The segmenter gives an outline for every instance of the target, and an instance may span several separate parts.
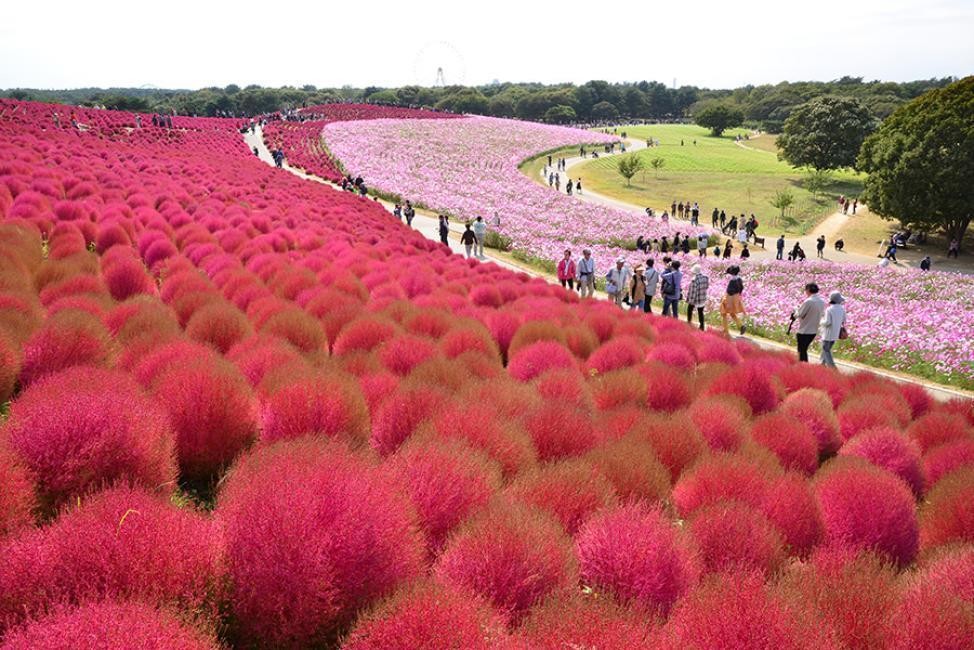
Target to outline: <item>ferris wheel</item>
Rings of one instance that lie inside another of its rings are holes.
[[[430,86],[439,87],[450,85],[463,85],[465,80],[466,68],[463,58],[458,49],[450,43],[445,41],[430,41],[420,48],[414,60],[413,70],[414,84],[426,87]]]

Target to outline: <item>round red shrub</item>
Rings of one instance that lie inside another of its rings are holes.
[[[472,446],[484,452],[500,464],[505,477],[510,477],[523,470],[533,466],[538,459],[529,435],[516,420],[500,420],[496,410],[491,404],[471,404],[461,401],[447,404],[431,417],[430,425],[437,436],[448,439],[463,439]]]
[[[451,538],[440,557],[435,571],[439,579],[456,586],[469,589],[486,599],[511,622],[517,622],[535,605],[551,594],[572,589],[578,581],[578,571],[570,540],[561,527],[547,515],[536,509],[498,500],[464,523]]]
[[[437,353],[434,345],[427,339],[422,337],[402,334],[387,341],[382,345],[379,351],[379,357],[384,367],[397,375],[402,376],[408,375],[415,367],[432,358]]]
[[[627,406],[642,408],[646,406],[647,400],[647,382],[637,369],[630,368],[624,368],[601,374],[592,374],[589,383],[595,405],[598,410],[609,410]]]
[[[279,337],[287,341],[299,350],[305,353],[311,353],[327,349],[327,337],[320,323],[308,313],[296,308],[288,308],[272,315],[261,324],[259,329],[263,333]]]
[[[612,485],[596,468],[583,460],[569,460],[545,465],[537,469],[518,475],[505,491],[508,496],[517,501],[536,506],[554,516],[570,534],[574,534],[583,523],[597,510],[617,504],[617,498]]]
[[[42,505],[49,510],[66,500],[113,481],[128,480],[156,489],[172,490],[176,477],[173,430],[164,409],[141,391],[129,375],[100,369],[74,368],[45,378],[30,387],[11,405],[10,416],[2,430],[2,436],[23,460],[36,482]]]
[[[453,528],[475,511],[485,506],[500,487],[502,478],[499,465],[482,452],[473,448],[463,440],[445,440],[429,435],[419,435],[408,440],[390,459],[391,467],[401,478],[417,511],[419,522],[426,536],[431,553],[435,555],[439,552]]]
[[[691,394],[687,379],[684,373],[656,362],[652,362],[640,366],[638,370],[646,382],[646,403],[649,408],[658,411],[671,412],[689,405],[691,398]]]
[[[857,458],[844,457],[835,459],[824,465],[815,478],[813,487],[822,515],[824,527],[824,541],[827,545],[855,550],[871,550],[885,555],[901,566],[909,564],[916,557],[919,541],[919,532],[913,496],[906,484],[892,474]]]
[[[955,415],[945,412],[932,412],[917,419],[907,428],[907,434],[917,442],[923,452],[945,443],[974,437],[974,433],[968,423]]]
[[[879,427],[891,427],[896,428],[900,426],[895,414],[885,408],[885,403],[881,396],[867,395],[847,400],[837,411],[839,421],[842,440],[847,441],[866,430]]]
[[[861,458],[900,477],[911,489],[916,497],[922,495],[926,481],[921,462],[919,447],[915,442],[898,431],[887,427],[879,427],[862,432],[846,442],[839,451],[839,456],[853,456]]]
[[[452,359],[468,351],[477,351],[493,359],[500,360],[499,348],[486,328],[476,320],[446,334],[440,342],[440,347],[446,357]]]
[[[636,423],[632,430],[634,434],[649,441],[663,465],[667,467],[673,480],[678,479],[685,469],[708,452],[707,443],[690,419],[685,414],[675,413],[668,415],[645,419]]]
[[[530,381],[548,370],[566,368],[576,368],[576,361],[571,352],[559,343],[552,341],[540,341],[526,346],[514,353],[508,365],[508,370],[512,377],[521,381]]]
[[[609,591],[620,601],[665,617],[673,605],[695,585],[700,571],[697,559],[670,521],[666,519],[660,510],[643,504],[630,504],[623,507],[597,514],[584,525],[577,535],[577,549],[584,583],[596,589]]]
[[[828,395],[831,408],[837,407],[845,398],[849,390],[849,380],[841,374],[823,366],[805,363],[792,363],[782,368],[777,372],[777,376],[782,382],[786,391],[791,394],[812,391],[821,391]]]
[[[839,423],[831,402],[827,394],[819,390],[807,388],[796,391],[788,396],[781,405],[779,412],[789,415],[802,422],[811,430],[817,441],[819,454],[827,456],[835,453],[839,448],[842,442]]]
[[[370,428],[368,408],[361,390],[354,378],[330,372],[327,376],[318,374],[296,378],[277,387],[265,397],[260,408],[260,440],[266,443],[295,438],[309,434],[343,439],[354,444],[360,444],[369,439]]]
[[[546,402],[524,416],[523,420],[525,428],[530,435],[540,460],[545,461],[576,456],[585,453],[597,444],[598,438],[594,430],[591,417],[588,413],[576,409],[565,403]]]
[[[372,415],[372,431],[370,441],[371,447],[384,456],[391,454],[410,437],[419,425],[427,420],[448,401],[447,395],[439,389],[427,389],[402,385],[395,393],[386,399]]]
[[[216,650],[221,647],[214,637],[183,625],[172,615],[141,603],[118,603],[109,601],[100,603],[87,603],[74,608],[68,608],[12,631],[3,639],[2,650],[59,650],[68,647],[78,650],[101,650],[105,648],[138,648],[142,650]]]
[[[423,572],[423,544],[407,497],[387,473],[337,443],[313,437],[260,448],[242,458],[229,474],[218,499],[216,514],[225,527],[234,633],[249,644],[280,647],[306,647],[332,640],[350,624],[357,612]]]
[[[236,368],[222,359],[200,359],[194,363],[180,364],[165,370],[153,383],[151,391],[166,408],[176,434],[177,457],[182,477],[196,481],[214,477],[257,437],[257,403],[250,385]]]
[[[153,295],[156,291],[156,283],[147,273],[141,261],[136,258],[125,257],[114,262],[109,266],[103,265],[103,271],[102,275],[106,286],[113,299],[122,301],[139,294],[146,294]]]
[[[759,571],[767,575],[774,573],[786,558],[782,540],[775,528],[764,515],[747,505],[732,501],[721,501],[698,509],[690,517],[688,531],[700,553],[705,569],[710,572],[741,569]]]
[[[479,598],[464,590],[430,581],[422,581],[402,589],[359,619],[342,645],[343,650],[413,650],[417,648],[460,648],[474,650],[490,650],[506,639],[506,626],[504,620]]]
[[[537,392],[544,400],[571,404],[582,411],[591,412],[595,407],[591,392],[580,371],[572,369],[547,371],[536,380]]]
[[[0,328],[0,405],[6,402],[10,399],[14,392],[21,369],[21,356],[20,351],[4,333]]]
[[[785,599],[809,610],[817,624],[825,626],[841,647],[859,650],[869,650],[883,647],[889,630],[889,614],[900,602],[896,568],[881,557],[871,553],[856,553],[831,549],[814,555],[809,562],[791,564],[778,581],[776,589]]]
[[[339,333],[333,345],[333,354],[340,355],[355,351],[371,351],[394,336],[396,331],[394,325],[387,321],[373,316],[367,316],[349,322]]]
[[[780,467],[771,464],[759,462],[753,458],[737,454],[718,453],[701,458],[687,471],[682,474],[673,489],[673,502],[680,514],[686,517],[699,508],[726,499],[737,500],[747,504],[758,506],[767,492],[772,481],[782,474]]]
[[[631,650],[650,650],[654,647],[650,640],[654,629],[652,622],[643,614],[620,606],[611,599],[588,594],[575,594],[569,597],[552,597],[534,609],[517,630],[518,643],[511,644],[516,648],[532,649],[549,648],[615,648]]]
[[[232,347],[252,334],[253,329],[245,314],[230,303],[216,301],[205,305],[196,310],[190,318],[186,325],[186,334],[191,340],[210,345],[222,354],[226,354]]]
[[[688,414],[713,451],[735,451],[744,440],[747,430],[747,422],[750,408],[742,399],[728,395],[704,396],[694,402],[688,410]]]
[[[618,337],[605,342],[589,356],[586,364],[590,370],[601,373],[637,365],[646,359],[647,342],[631,337]]]
[[[808,482],[803,476],[792,471],[771,481],[759,504],[754,504],[775,526],[785,543],[786,550],[792,555],[805,556],[821,541],[823,534],[823,523],[818,504]]]
[[[944,476],[926,495],[926,502],[920,512],[920,534],[921,546],[924,550],[954,542],[974,542],[974,467],[963,467]]]
[[[108,367],[114,362],[115,352],[109,331],[97,318],[86,312],[77,310],[66,310],[49,317],[24,345],[20,379],[22,385],[28,385],[49,374],[77,366]]]
[[[759,415],[774,409],[778,403],[778,396],[776,388],[766,374],[759,369],[750,365],[739,365],[718,376],[711,385],[708,392],[717,395],[728,394],[742,397],[750,406],[755,415]]]
[[[644,500],[648,502],[660,502],[668,498],[671,486],[669,470],[658,460],[651,443],[635,434],[631,433],[619,439],[606,442],[586,454],[583,458],[609,480],[620,499],[624,501],[637,500]]]
[[[928,486],[933,486],[944,476],[957,469],[967,466],[974,466],[974,437],[950,442],[932,448],[922,457],[924,472],[928,481]]]
[[[911,419],[916,419],[926,414],[934,405],[935,401],[926,388],[921,385],[909,382],[897,383],[897,388],[910,407],[911,413]]]
[[[751,437],[760,445],[774,453],[784,468],[798,471],[808,475],[813,474],[818,466],[819,449],[817,439],[808,426],[794,416],[775,412],[759,417],[752,422]]]
[[[161,498],[137,488],[116,487],[80,501],[80,505],[65,511],[48,527],[27,530],[8,539],[0,548],[4,561],[0,563],[0,630],[31,617],[41,616],[61,606],[102,599],[133,599],[150,605],[170,607],[187,616],[215,625],[223,594],[221,590],[225,574],[221,533],[211,520],[188,508],[177,508]]]
[[[23,462],[0,439],[0,486],[4,486],[0,492],[0,541],[6,536],[33,523],[33,511],[36,506],[36,500],[34,492],[34,486],[27,469]]]
[[[670,649],[685,648],[726,648],[764,650],[811,650],[828,646],[824,631],[813,625],[809,625],[802,613],[778,596],[765,584],[761,574],[756,572],[730,572],[707,577],[698,587],[679,602],[664,627],[659,647]]]

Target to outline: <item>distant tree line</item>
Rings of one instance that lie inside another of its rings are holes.
[[[887,117],[898,107],[929,90],[949,85],[951,78],[921,80],[902,83],[870,81],[857,77],[845,77],[831,82],[792,82],[718,90],[686,86],[671,88],[659,82],[613,83],[598,80],[580,84],[499,83],[479,86],[420,87],[411,85],[397,88],[365,87],[319,88],[312,86],[269,88],[253,85],[242,88],[234,84],[191,91],[147,88],[130,88],[54,90],[12,89],[0,92],[0,96],[41,101],[102,106],[124,110],[165,111],[206,116],[225,114],[248,115],[335,101],[360,101],[405,106],[434,107],[443,110],[556,123],[599,123],[626,120],[676,120],[689,118],[715,104],[743,117],[744,122],[772,133],[781,132],[788,117],[798,107],[820,96],[852,97],[860,101],[878,121]]]

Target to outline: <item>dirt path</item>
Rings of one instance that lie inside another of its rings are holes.
[[[838,369],[846,375],[864,371],[891,379],[901,383],[910,383],[922,386],[934,397],[940,400],[947,400],[959,397],[974,398],[974,393],[954,389],[929,382],[910,376],[879,369],[853,362],[837,360]],[[425,210],[418,210],[412,226],[427,238],[434,241],[439,241],[438,225],[434,214]],[[542,278],[551,283],[557,284],[557,279],[552,276],[502,258],[492,252],[480,261],[487,263],[495,263],[511,270]],[[269,151],[263,142],[261,129],[257,127],[256,134],[246,133],[243,138],[252,151],[256,146],[259,159],[270,165],[274,163]],[[328,185],[341,191],[339,186],[326,180],[308,173],[284,162],[283,169],[306,180]],[[770,340],[749,336],[743,337],[762,348],[772,350],[791,350],[790,346]],[[450,248],[455,253],[463,255],[463,247],[459,240],[459,234],[463,228],[458,224],[451,224]],[[380,199],[378,202],[391,212],[393,207],[392,203]],[[605,293],[597,293],[596,299],[607,299]],[[810,353],[813,362],[818,362],[816,355]],[[575,164],[579,164],[582,160],[577,158]],[[565,166],[570,169],[573,165],[569,163]],[[637,146],[627,151],[641,148]],[[630,204],[628,209],[635,209]],[[583,194],[583,199],[589,195]]]

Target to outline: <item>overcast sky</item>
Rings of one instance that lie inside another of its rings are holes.
[[[248,8],[245,2],[166,0],[138,2],[115,0],[4,0],[0,15],[0,87],[58,88],[96,86],[190,88],[235,84],[342,86],[434,84],[439,66],[447,83],[479,84],[494,81],[583,82],[594,78],[615,81],[651,80],[716,88],[800,80],[830,80],[846,75],[894,81],[974,74],[974,0],[818,0],[808,3],[771,0],[556,2],[537,0],[465,2],[439,0],[339,2],[293,0]]]

